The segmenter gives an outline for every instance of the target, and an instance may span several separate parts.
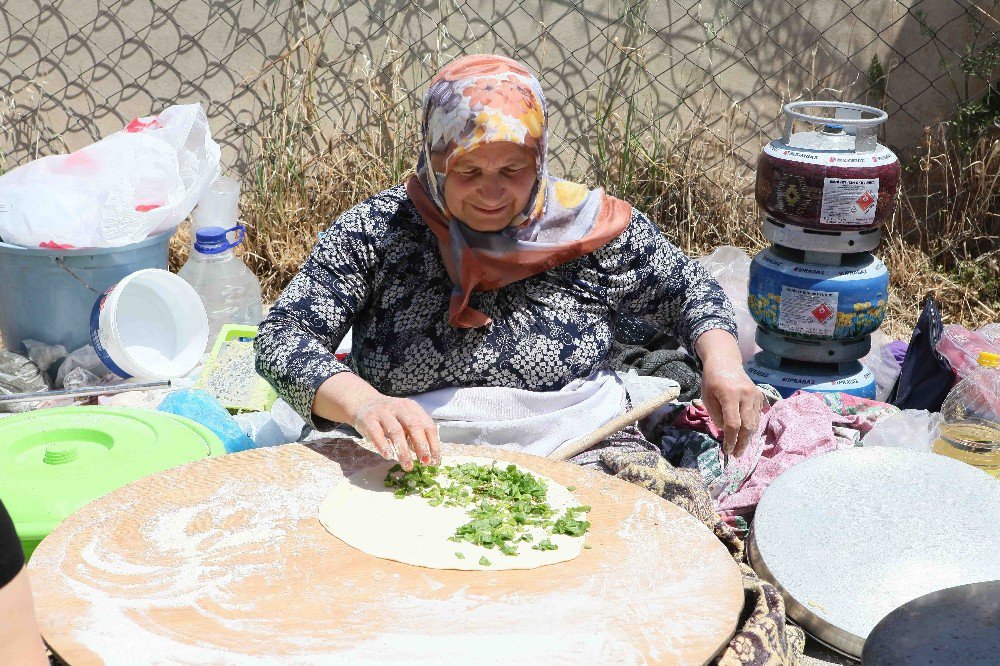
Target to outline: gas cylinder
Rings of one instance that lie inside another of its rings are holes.
[[[870,334],[881,325],[887,310],[889,276],[885,264],[871,253],[866,252],[837,255],[840,263],[835,265],[804,262],[805,252],[774,245],[764,249],[754,257],[749,270],[748,297],[749,311],[759,326],[789,337],[817,340],[853,340]]]
[[[890,220],[893,214],[901,170],[898,157],[890,150],[876,141],[877,128],[889,118],[883,110],[854,103],[802,101],[784,105],[785,127],[782,138],[774,140],[764,147],[757,164],[755,193],[757,202],[767,214],[780,222],[817,229],[836,230],[859,230],[874,227]],[[798,111],[803,108],[835,109],[834,117],[811,115]],[[817,126],[809,131],[793,133],[793,124],[796,119]]]
[[[873,373],[858,361],[826,364],[798,361],[777,357],[763,350],[746,362],[744,368],[748,376],[756,383],[768,384],[775,388],[782,397],[787,398],[799,390],[820,393],[835,393],[840,392],[868,399],[875,399],[876,391],[876,381]]]

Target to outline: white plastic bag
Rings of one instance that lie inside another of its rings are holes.
[[[995,346],[1000,346],[1000,323],[991,323],[983,326],[977,330],[977,333],[981,335]]]
[[[236,415],[234,418],[244,431],[254,442],[255,448],[268,447],[297,441],[300,437],[305,421],[286,403],[279,398],[273,405],[270,412],[254,412]]]
[[[741,249],[734,246],[723,245],[709,255],[697,259],[720,284],[735,309],[741,358],[745,362],[761,349],[757,346],[755,339],[756,323],[748,309],[748,286],[751,258]]]
[[[995,340],[996,332],[993,324],[987,325],[976,331],[972,331],[960,325],[947,323],[944,327],[943,335],[937,346],[937,351],[947,358],[958,378],[962,379],[979,369],[978,358],[981,352],[1000,353],[1000,347]]]
[[[79,373],[73,376],[78,377],[93,377],[94,381],[90,386],[97,385],[101,380],[109,375],[110,371],[106,368],[92,345],[87,345],[69,354],[60,366],[55,378],[54,386],[58,388],[75,388],[67,383],[67,379],[70,374],[78,370],[86,371],[86,375]],[[75,386],[83,386],[78,382]]]
[[[50,387],[54,385],[54,373],[49,372],[54,365],[66,357],[67,353],[65,347],[61,345],[48,345],[42,342],[26,339],[23,343],[27,351],[28,358],[36,365]]]
[[[49,386],[44,376],[35,363],[25,357],[0,348],[0,395],[7,395],[17,393],[34,393],[48,390]],[[13,402],[9,403],[0,403],[0,413],[13,413],[29,411],[38,407],[38,403],[26,402]]]
[[[876,400],[885,402],[894,386],[901,371],[901,366],[887,347],[892,341],[886,334],[880,331],[875,331],[871,337],[871,352],[861,360],[863,365],[871,370],[876,380]]]
[[[883,446],[921,452],[931,452],[931,448],[938,435],[942,419],[940,413],[931,413],[926,410],[904,410],[879,420],[863,438],[862,442],[863,446]]]
[[[206,116],[199,104],[170,106],[158,115],[134,120],[124,129],[73,153],[40,158],[0,176],[0,238],[7,243],[29,247],[116,247],[138,242],[151,235],[173,229],[188,215],[219,173],[220,148],[212,139]]]
[[[73,389],[85,387],[92,387],[100,384],[100,378],[83,367],[78,366],[67,372],[60,383],[60,386],[65,389]]]

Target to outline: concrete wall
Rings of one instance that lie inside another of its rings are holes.
[[[749,165],[763,141],[780,133],[775,121],[783,101],[813,97],[867,101],[886,108],[892,114],[885,141],[905,153],[921,137],[924,127],[950,117],[964,92],[957,56],[973,38],[967,3],[956,0],[755,0],[541,1],[263,0],[74,1],[4,0],[0,16],[0,90],[3,94],[1,150],[6,168],[45,154],[75,149],[171,103],[199,101],[205,105],[228,166],[245,171],[249,144],[260,139],[264,118],[275,110],[274,86],[293,85],[309,58],[305,49],[289,50],[301,38],[323,39],[314,94],[329,132],[366,123],[371,90],[397,78],[405,89],[395,93],[418,98],[437,65],[461,53],[498,52],[521,58],[539,73],[551,102],[556,149],[565,167],[591,168],[596,153],[594,119],[600,99],[621,111],[629,100],[641,113],[641,120],[679,129],[698,119],[723,140],[734,142]],[[884,99],[872,89],[867,74],[874,55],[890,73]],[[921,31],[920,12],[937,31],[934,37]]]

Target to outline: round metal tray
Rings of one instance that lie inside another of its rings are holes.
[[[862,663],[868,666],[929,666],[937,664],[961,664],[965,666],[994,666],[1000,659],[1000,580],[960,586],[928,594],[905,604],[882,619],[867,638],[862,655]]]
[[[883,617],[906,602],[943,588],[1000,579],[1000,533],[995,522],[1000,512],[1000,481],[983,471],[944,456],[882,447],[845,449],[808,459],[785,472],[766,490],[756,511],[749,544],[750,561],[757,573],[777,587],[785,599],[787,614],[823,644],[859,659],[867,636]]]

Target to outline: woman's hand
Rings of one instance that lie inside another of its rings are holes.
[[[350,372],[341,372],[327,379],[318,389],[312,405],[312,412],[316,415],[337,422],[351,424],[361,434],[372,443],[384,458],[397,460],[407,472],[412,469],[414,457],[424,464],[439,464],[441,459],[440,442],[436,426],[425,410],[412,400],[383,395],[362,379]]]
[[[436,426],[425,410],[412,400],[381,395],[360,405],[355,412],[354,428],[374,444],[381,455],[387,459],[397,459],[406,472],[413,468],[411,451],[422,464],[440,464],[440,445]]]
[[[763,394],[744,372],[736,340],[726,331],[716,329],[705,332],[695,342],[697,352],[703,363],[702,386],[702,400],[713,421],[722,428],[724,434],[723,451],[727,454],[737,456],[742,454],[757,430],[764,402]]]

